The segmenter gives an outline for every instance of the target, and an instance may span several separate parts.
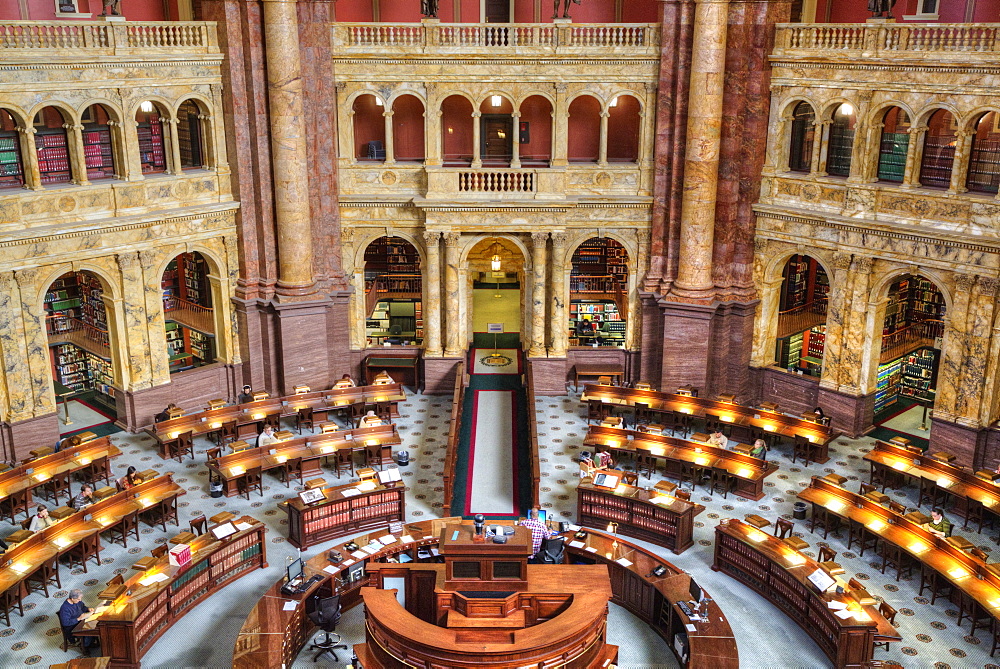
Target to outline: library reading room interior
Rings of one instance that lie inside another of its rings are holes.
[[[1000,667],[1000,0],[0,0],[0,667],[237,667],[693,669]]]

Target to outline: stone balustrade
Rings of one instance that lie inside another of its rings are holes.
[[[218,54],[219,50],[214,22],[172,22],[26,21],[0,22],[0,60],[56,58],[61,56],[78,57],[83,53],[92,56],[99,56],[189,53],[198,54]]]
[[[534,199],[555,200],[565,200],[566,171],[562,170],[523,168],[436,168],[427,170],[427,199],[488,200],[530,200]]]
[[[402,55],[479,54],[497,56],[499,50],[507,50],[512,55],[537,57],[567,55],[585,55],[604,56],[617,55],[659,55],[659,24],[446,24],[429,21],[420,24],[338,23],[332,25],[334,48],[348,54],[385,54]]]
[[[929,24],[872,23],[868,24],[780,24],[776,26],[774,57],[832,55],[851,58],[925,58],[931,55],[940,57],[946,54],[948,59],[982,61],[988,54],[1000,52],[1000,24]]]

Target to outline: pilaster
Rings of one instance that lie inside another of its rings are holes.
[[[548,232],[532,232],[532,299],[531,341],[528,357],[537,358],[546,356],[545,337],[545,309],[546,301],[545,297],[546,259]]]
[[[426,247],[426,269],[424,273],[424,279],[426,286],[427,303],[424,309],[424,326],[426,338],[425,356],[436,357],[442,355],[441,330],[441,268],[440,245],[441,232],[435,231],[423,231],[423,236]]]
[[[26,346],[27,364],[30,377],[24,380],[30,388],[31,413],[36,417],[55,411],[55,399],[50,379],[52,375],[45,321],[46,315],[44,311],[38,284],[39,273],[37,269],[18,270],[15,275],[18,286],[23,322],[24,339]]]
[[[445,232],[443,236],[445,247],[445,293],[444,297],[446,308],[445,327],[446,325],[445,357],[455,357],[461,355],[463,348],[461,340],[461,324],[459,312],[459,275],[460,249],[459,245],[461,234],[457,232]]]

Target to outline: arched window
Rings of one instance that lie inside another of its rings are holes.
[[[813,150],[815,127],[815,114],[811,106],[805,102],[799,102],[793,111],[789,150],[789,170],[796,172],[810,172]]]
[[[385,161],[385,131],[384,102],[374,95],[366,94],[356,97],[353,106],[353,122],[355,146],[355,155],[358,160]]]
[[[883,117],[883,125],[880,144],[877,173],[877,179],[884,181],[902,183],[904,174],[909,140],[910,121],[905,111],[897,107],[891,107]]]
[[[927,187],[948,188],[950,184],[957,136],[957,124],[954,116],[946,110],[941,109],[934,112],[928,120],[928,129],[925,136],[920,171],[920,184]]]
[[[826,171],[828,175],[845,177],[849,176],[852,159],[852,151],[855,134],[856,118],[853,106],[848,103],[843,103],[837,108],[830,125]]]
[[[997,194],[1000,182],[1000,128],[998,124],[1000,116],[997,112],[992,111],[982,115],[977,122],[974,127],[966,187],[970,191]]]
[[[567,142],[568,148],[568,161],[572,163],[596,163],[599,158],[601,118],[601,104],[595,97],[587,95],[583,95],[574,99],[569,107],[568,132]]]
[[[204,136],[201,119],[201,108],[192,100],[187,100],[178,107],[177,137],[179,145],[182,169],[199,169],[203,167],[205,162],[204,141]]]
[[[607,152],[607,162],[620,162],[633,163],[638,161],[639,149],[640,119],[640,105],[638,100],[630,95],[621,95],[614,99],[609,105]]]
[[[597,237],[586,240],[573,253],[570,283],[569,342],[571,346],[599,346],[624,347],[626,327],[628,316],[628,253],[621,243],[611,238]]]
[[[546,97],[536,95],[528,97],[520,105],[519,131],[520,155],[522,166],[541,167],[549,167],[551,160],[552,138],[552,105]]]
[[[67,130],[64,126],[69,122],[60,110],[50,106],[39,111],[34,118],[35,140],[38,158],[40,178],[42,184],[51,184],[68,183],[73,180],[73,167],[70,159]]]
[[[143,174],[158,173],[166,172],[167,167],[166,144],[162,120],[163,116],[162,112],[153,102],[143,101],[135,118],[137,125],[137,130],[140,159]]]
[[[84,155],[88,179],[92,181],[116,177],[112,133],[109,123],[110,117],[107,109],[98,103],[87,108],[82,117],[82,135],[84,150]]]
[[[18,125],[12,114],[4,109],[0,109],[0,188],[18,188],[24,186],[24,173],[20,142],[20,134],[17,129]]]
[[[423,162],[425,155],[424,118],[424,107],[420,99],[412,95],[402,95],[393,100],[393,110],[392,123],[394,160]]]
[[[161,278],[163,301],[165,335],[170,371],[172,373],[215,362],[217,350],[211,288],[208,276],[208,263],[199,252],[178,254],[167,266]]]
[[[458,95],[451,95],[442,101],[441,110],[442,115],[441,119],[443,162],[444,166],[470,166],[473,160],[474,144],[473,105],[466,97]]]

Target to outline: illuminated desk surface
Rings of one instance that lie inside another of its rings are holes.
[[[121,455],[121,451],[111,443],[108,437],[101,437],[80,445],[34,459],[25,464],[0,473],[0,501],[21,490],[31,490],[56,475],[81,470],[100,458],[107,456],[112,458]]]

